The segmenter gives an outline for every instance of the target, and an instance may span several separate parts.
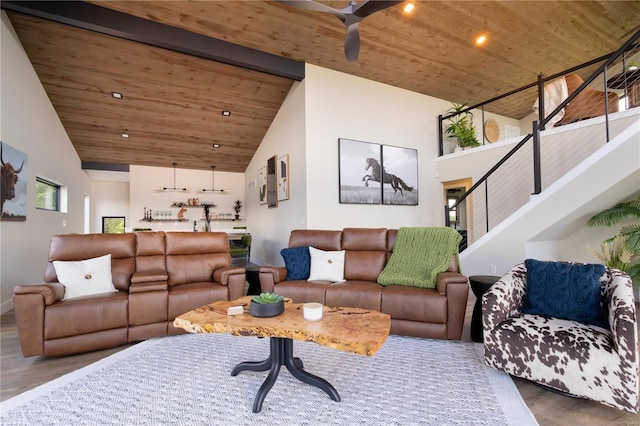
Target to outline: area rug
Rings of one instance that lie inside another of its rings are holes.
[[[260,413],[252,413],[253,398],[269,372],[243,372],[232,378],[230,372],[237,363],[249,360],[258,361],[268,357],[269,339],[211,334],[207,335],[185,335],[153,339],[136,345],[95,363],[1,403],[0,424],[5,425],[416,425],[533,425],[538,424],[509,376],[484,366],[481,344],[424,339],[391,335],[376,355],[367,357],[339,351],[309,342],[294,341],[294,355],[302,359],[306,370],[329,381],[340,394],[341,402],[334,402],[321,390],[298,381],[283,367],[275,384],[267,396]]]

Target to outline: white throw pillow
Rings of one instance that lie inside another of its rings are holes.
[[[65,286],[65,291],[64,300],[85,296],[107,293],[118,292],[112,281],[111,266],[111,254],[80,261],[53,261],[53,263],[59,282]]]
[[[311,259],[310,273],[308,281],[321,280],[321,281],[342,282],[344,281],[344,267],[345,251],[324,251],[309,247],[309,251]]]

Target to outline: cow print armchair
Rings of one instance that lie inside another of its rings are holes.
[[[599,288],[602,317],[596,321],[585,322],[532,313],[527,306],[534,298],[527,289],[527,281],[534,282],[527,272],[528,260],[511,269],[484,295],[482,301],[485,363],[489,366],[572,396],[590,399],[615,408],[635,413],[639,411],[639,363],[636,309],[630,277],[619,270],[598,265],[600,271],[596,277],[596,284]],[[581,306],[590,304],[582,291],[571,296]],[[548,290],[550,297],[563,299],[556,286]],[[565,300],[559,304],[567,305],[573,303]],[[553,263],[576,266],[580,264]]]

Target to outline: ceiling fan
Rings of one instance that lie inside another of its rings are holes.
[[[332,14],[342,21],[346,28],[346,36],[344,46],[345,55],[348,62],[352,62],[358,59],[360,44],[360,38],[358,28],[358,24],[365,18],[376,12],[380,11],[404,2],[406,0],[390,0],[386,1],[378,0],[367,0],[357,3],[353,0],[349,0],[349,4],[345,7],[341,9],[336,9],[313,0],[277,0],[281,3],[298,8],[318,11]]]

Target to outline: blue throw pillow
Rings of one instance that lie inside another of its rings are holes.
[[[527,274],[527,285],[525,299],[522,309],[522,313],[541,315],[571,320],[603,327],[608,327],[606,318],[602,309],[600,279],[605,272],[605,266],[598,264],[572,264],[568,263],[527,259],[525,263]]]
[[[284,260],[287,271],[287,280],[308,280],[310,273],[310,268],[311,260],[308,246],[303,247],[289,248],[282,249],[280,252]]]

